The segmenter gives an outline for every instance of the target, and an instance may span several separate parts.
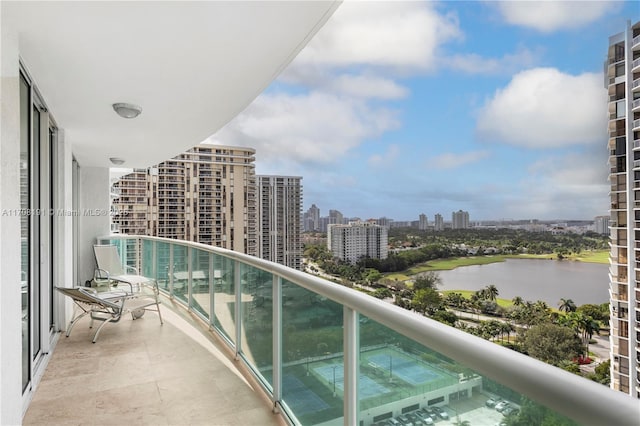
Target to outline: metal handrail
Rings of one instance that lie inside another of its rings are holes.
[[[637,425],[640,401],[629,396],[517,352],[370,296],[315,276],[249,255],[200,243],[158,237],[113,235],[99,238],[98,240],[132,239],[153,241],[195,248],[228,258],[273,274],[362,314],[393,330],[462,364],[582,424],[591,425],[613,424],[620,425]]]

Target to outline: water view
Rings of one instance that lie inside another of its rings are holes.
[[[571,261],[524,259],[507,259],[506,261],[492,264],[461,267],[448,271],[440,271],[439,274],[442,279],[440,290],[479,290],[491,284],[495,285],[498,289],[500,298],[511,299],[519,295],[526,300],[542,300],[552,307],[556,307],[560,298],[570,298],[578,305],[589,303],[600,304],[608,301],[608,265]]]

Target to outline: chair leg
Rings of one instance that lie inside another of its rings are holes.
[[[90,311],[86,311],[81,314],[73,318],[70,323],[67,329],[66,336],[67,337],[69,337],[73,327],[74,327],[78,320],[90,313]]]
[[[158,301],[156,301],[156,304],[157,310],[161,325],[163,325],[163,321],[160,309],[160,302]]]
[[[96,343],[98,336],[104,326],[108,323],[114,321],[116,321],[120,318],[118,317],[116,318],[112,317],[111,318],[105,319],[102,324],[98,328],[93,338],[92,343]]]

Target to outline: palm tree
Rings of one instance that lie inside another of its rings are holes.
[[[499,291],[495,285],[491,284],[492,285],[488,285],[484,290],[485,299],[486,298],[492,301],[496,301],[497,296],[499,295]]]
[[[524,301],[521,296],[517,296],[512,299],[513,306],[519,306],[523,304]]]
[[[578,309],[572,299],[567,299],[561,298],[559,304],[559,310],[565,312],[574,312]]]

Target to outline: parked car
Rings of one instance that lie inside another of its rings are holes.
[[[495,407],[496,411],[501,412],[510,405],[508,401],[501,401],[495,405]]]
[[[437,406],[432,408],[436,413],[439,418],[446,420],[450,419],[448,413],[442,408]]]
[[[512,406],[508,406],[504,409],[503,409],[502,413],[504,416],[515,415],[519,414],[519,409],[516,407]]]
[[[423,424],[427,425],[431,425],[434,423],[429,411],[425,408],[419,409],[421,410],[416,411],[416,415],[420,418]]]
[[[402,415],[398,416],[399,423],[405,426],[413,426],[413,422],[406,416],[408,415]]]
[[[486,406],[492,408],[496,406],[497,401],[492,398],[489,398],[485,403]]]

